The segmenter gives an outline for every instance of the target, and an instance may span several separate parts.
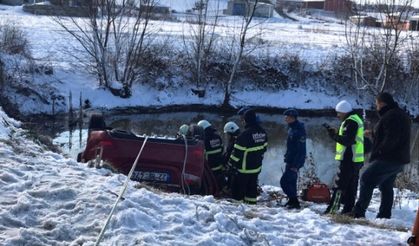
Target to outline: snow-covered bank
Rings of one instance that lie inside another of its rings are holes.
[[[327,217],[321,216],[318,212],[325,209],[325,205],[312,205],[300,211],[288,211],[276,206],[270,207],[265,204],[251,206],[216,200],[212,197],[186,196],[178,194],[170,194],[135,188],[136,184],[131,182],[127,191],[117,210],[105,235],[103,245],[299,245],[323,245],[327,244],[352,245],[389,245],[404,244],[411,233],[387,229],[380,229],[359,225],[336,224]],[[72,160],[46,150],[25,137],[24,131],[19,128],[19,123],[9,118],[0,110],[0,187],[0,245],[93,245],[106,218],[126,177],[103,170],[90,169]],[[394,218],[390,220],[376,220],[372,218],[377,210],[378,195],[374,197],[373,203],[367,214],[368,219],[374,224],[383,224],[389,228],[408,228],[412,226],[416,210],[418,206],[417,194],[411,194],[410,200],[405,197],[400,208],[394,208]],[[274,187],[264,187],[265,190],[278,189]]]
[[[95,77],[90,74],[75,56],[80,57],[83,53],[79,44],[47,16],[35,16],[22,12],[21,7],[2,6],[0,16],[4,23],[12,23],[23,30],[27,34],[33,56],[40,62],[52,67],[54,71],[54,75],[37,74],[28,76],[26,84],[21,85],[31,88],[42,96],[42,100],[36,95],[29,95],[12,91],[7,94],[17,94],[9,97],[18,106],[21,112],[27,114],[52,112],[52,97],[58,98],[54,110],[59,111],[66,111],[69,107],[67,98],[71,91],[73,95],[73,106],[78,108],[80,92],[84,99],[89,99],[94,107],[110,109],[120,107],[183,105],[197,104],[204,105],[218,105],[222,103],[224,94],[220,86],[208,86],[205,98],[200,98],[192,93],[190,83],[185,83],[184,78],[175,77],[168,81],[156,81],[157,86],[152,86],[145,84],[134,86],[132,96],[128,99],[124,99],[113,96],[110,92],[99,88]],[[296,54],[311,65],[315,67],[343,52],[343,25],[312,20],[301,20],[297,23],[292,23],[288,21],[275,18],[264,23],[263,39],[270,43],[270,46],[260,52],[273,55],[286,54]],[[371,108],[373,101],[360,101],[356,91],[330,91],[319,88],[296,88],[292,85],[289,89],[259,90],[238,84],[233,87],[233,96],[230,104],[236,107],[247,105],[274,107],[278,108],[295,107],[302,109],[322,109],[333,108],[336,103],[343,98],[352,102],[356,107]],[[170,38],[171,48],[175,50],[180,50],[184,49],[181,36],[184,30],[192,27],[184,23],[172,22],[152,22],[157,29],[160,36]],[[220,26],[220,35],[225,36],[233,35],[227,26],[234,24],[234,17],[225,17]],[[415,104],[409,104],[409,110],[414,113],[418,110]],[[169,1],[169,4],[187,6],[181,1]]]

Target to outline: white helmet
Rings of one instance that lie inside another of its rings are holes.
[[[232,134],[239,130],[239,126],[234,122],[230,121],[226,123],[224,127],[224,133],[230,133]]]
[[[353,110],[351,104],[345,100],[343,100],[341,101],[337,104],[335,108],[336,112],[344,113],[348,113],[352,111]]]
[[[178,133],[180,135],[186,135],[184,136],[188,135],[189,130],[189,126],[185,124],[181,125],[183,126],[180,126]]]
[[[198,122],[197,125],[203,128],[204,130],[211,126],[211,124],[206,120],[202,120]]]

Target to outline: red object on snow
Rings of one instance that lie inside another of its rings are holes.
[[[409,246],[419,246],[419,213],[419,206],[417,212],[416,216],[415,223],[412,230],[412,237],[409,238],[408,243]]]
[[[183,138],[179,139],[151,138],[150,136],[147,141],[136,168],[132,176],[132,180],[148,182],[171,191],[182,191],[182,173],[184,165],[185,153],[187,149],[187,159],[184,172],[184,186],[186,190],[196,194],[218,194],[218,189],[215,178],[205,161],[204,154],[204,145],[201,140],[193,139],[187,139],[187,148]],[[97,130],[93,129],[89,131],[89,135],[86,147],[84,151],[80,153],[78,159],[82,162],[95,162],[103,161],[119,172],[127,175],[129,172],[139,152],[145,138],[126,131],[118,130],[101,129]]]
[[[327,185],[325,184],[319,183],[315,183],[310,185],[305,189],[303,191],[302,199],[306,201],[309,201],[319,203],[329,203],[331,199],[331,194],[329,189]]]

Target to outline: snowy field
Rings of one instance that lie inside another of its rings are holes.
[[[334,223],[330,218],[318,214],[325,209],[325,205],[306,204],[306,208],[299,211],[288,211],[276,205],[262,202],[256,206],[249,206],[215,199],[211,196],[205,197],[163,193],[137,187],[136,183],[131,182],[112,219],[101,245],[352,245],[403,245],[409,237],[418,205],[417,194],[407,193],[401,204],[393,210],[394,217],[389,220],[373,219],[378,209],[379,193],[374,195],[373,202],[367,213],[368,222],[374,226]],[[106,218],[126,178],[122,175],[113,174],[105,170],[89,169],[84,165],[44,149],[27,138],[24,131],[19,128],[19,123],[7,117],[4,112],[0,109],[0,185],[0,245],[93,245]],[[265,191],[279,189],[271,186],[264,186]],[[266,199],[262,196],[260,200]]]
[[[95,77],[88,73],[79,60],[74,57],[80,50],[80,45],[47,16],[36,16],[23,12],[21,7],[13,7],[0,5],[0,22],[17,25],[22,28],[29,37],[34,57],[40,62],[44,62],[54,67],[54,76],[35,76],[35,84],[41,88],[45,85],[55,88],[61,96],[68,97],[69,91],[73,93],[73,104],[78,106],[78,97],[81,92],[84,98],[89,98],[93,107],[106,108],[133,106],[161,106],[177,104],[195,104],[218,105],[222,103],[224,93],[218,88],[208,88],[207,93],[212,97],[199,98],[191,92],[189,87],[186,88],[175,84],[173,89],[165,91],[159,91],[146,85],[137,85],[131,98],[125,99],[113,97],[110,92],[99,89]],[[268,52],[273,55],[280,54],[297,54],[315,67],[320,65],[326,60],[344,52],[345,39],[344,34],[344,28],[343,24],[301,18],[300,22],[294,22],[280,17],[276,17],[268,20],[258,18],[255,22],[255,27],[251,29],[249,36],[255,35],[263,29],[261,38],[268,43],[259,52]],[[344,92],[332,95],[325,93],[313,93],[307,90],[296,89],[268,92],[255,92],[251,89],[241,88],[233,88],[234,94],[231,102],[234,106],[251,105],[260,105],[286,108],[290,106],[307,109],[317,109],[332,108],[343,97],[359,107],[352,92]],[[159,36],[166,37],[171,42],[174,49],[184,49],[182,35],[189,35],[190,24],[179,22],[152,21],[153,30],[157,30]],[[24,113],[51,112],[51,106],[43,104],[38,101],[25,98],[15,99]],[[231,27],[240,24],[237,17],[223,17],[220,22],[220,27],[217,34],[221,36],[230,37],[236,31]],[[170,4],[181,11],[190,7],[181,1],[170,1]],[[66,110],[66,106],[57,109]]]

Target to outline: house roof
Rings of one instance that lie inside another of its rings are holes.
[[[300,3],[311,2],[325,2],[325,0],[285,0],[283,1],[290,2],[296,2]]]

